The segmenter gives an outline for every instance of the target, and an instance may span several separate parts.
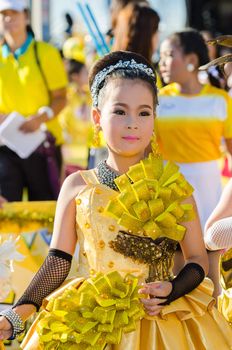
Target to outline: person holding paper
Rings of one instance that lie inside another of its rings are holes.
[[[45,42],[37,42],[31,29],[28,25],[28,14],[26,0],[0,0],[0,24],[3,34],[3,42],[0,48],[0,125],[11,112],[17,112],[25,117],[25,122],[20,126],[20,130],[26,134],[40,129],[42,125],[46,128],[47,139],[41,146],[26,159],[22,159],[13,151],[3,144],[0,147],[0,187],[2,195],[9,201],[18,201],[22,199],[23,188],[27,187],[29,200],[45,200],[56,199],[59,191],[59,172],[61,165],[60,145],[62,141],[62,133],[56,116],[64,107],[66,100],[66,91],[67,79],[62,60],[57,49]]]

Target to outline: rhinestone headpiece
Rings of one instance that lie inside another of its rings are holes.
[[[108,75],[114,71],[121,69],[131,70],[136,69],[146,74],[150,77],[154,79],[155,79],[155,75],[152,69],[146,65],[142,63],[137,63],[134,59],[130,59],[132,60],[126,61],[119,60],[116,64],[106,67],[98,73],[96,75],[94,79],[93,83],[91,87],[91,91],[93,102],[94,107],[98,107],[98,97],[100,89],[99,88],[100,84],[106,79],[107,75]]]

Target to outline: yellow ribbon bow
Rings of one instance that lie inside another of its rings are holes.
[[[123,333],[127,333],[135,330],[135,323],[145,315],[142,305],[139,300],[138,289],[138,279],[131,275],[129,275],[124,278],[116,271],[105,274],[99,273],[97,276],[88,278],[78,289],[71,287],[67,288],[60,297],[51,299],[46,308],[48,310],[41,313],[41,319],[37,326],[40,342],[43,349],[84,350],[103,350],[107,344],[119,344]]]
[[[108,204],[106,208],[105,213],[112,216],[117,219],[118,224],[125,227],[129,233],[141,236],[147,236],[155,240],[159,237],[167,237],[180,242],[183,238],[186,230],[184,226],[180,225],[181,222],[189,221],[194,218],[194,211],[191,204],[182,204],[181,202],[192,194],[193,190],[192,186],[187,182],[182,174],[178,171],[179,167],[174,162],[168,162],[164,167],[162,158],[156,154],[150,153],[149,157],[130,167],[128,172],[116,178],[115,181],[120,193],[113,198]]]

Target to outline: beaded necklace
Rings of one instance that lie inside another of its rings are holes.
[[[97,166],[97,176],[100,183],[105,185],[116,191],[118,191],[118,189],[114,181],[120,174],[119,174],[108,166],[106,162],[106,160],[103,160],[99,162]]]

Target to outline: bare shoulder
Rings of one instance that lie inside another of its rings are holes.
[[[54,225],[53,234],[51,245],[54,248],[61,249],[73,255],[76,243],[76,229],[77,225],[76,218],[76,207],[75,198],[86,185],[82,177],[80,172],[76,172],[67,177],[64,182],[61,188],[57,203]],[[69,238],[67,241],[67,236]]]
[[[63,200],[64,196],[65,198],[70,200],[75,198],[79,193],[86,185],[86,184],[82,176],[80,171],[78,171],[68,176],[63,183],[59,196],[58,201],[61,197]]]

